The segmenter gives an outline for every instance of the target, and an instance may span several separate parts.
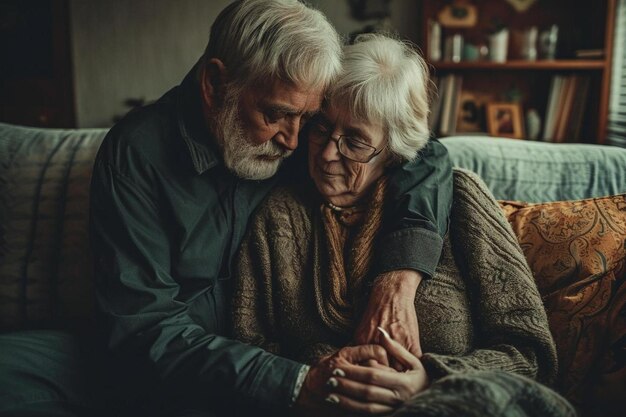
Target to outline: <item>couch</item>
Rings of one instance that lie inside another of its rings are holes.
[[[553,144],[477,136],[445,138],[441,141],[448,149],[454,165],[478,173],[501,204],[534,272],[547,309],[562,365],[556,388],[590,416],[597,410],[606,415],[619,403],[626,407],[626,296],[624,257],[626,247],[626,149],[580,144]],[[0,332],[30,329],[54,329],[79,333],[91,325],[94,308],[88,235],[88,191],[92,164],[106,129],[59,130],[30,128],[0,124]]]

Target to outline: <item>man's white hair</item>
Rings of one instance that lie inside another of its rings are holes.
[[[322,13],[296,0],[241,0],[233,3],[222,11],[212,26],[209,41],[203,59],[218,58],[224,63],[232,86],[241,89],[252,86],[264,85],[277,80],[308,88],[326,88],[340,69],[341,42],[338,34]]]
[[[414,160],[420,151],[427,143],[429,136],[428,116],[429,112],[428,71],[426,63],[410,44],[379,34],[359,35],[354,44],[344,47],[342,71],[331,87],[328,96],[328,104],[347,107],[358,119],[380,122],[383,126],[387,135],[388,145],[394,159],[402,161]]]

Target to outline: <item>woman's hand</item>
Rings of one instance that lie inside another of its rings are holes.
[[[354,334],[354,341],[356,345],[376,343],[380,343],[380,334],[377,328],[381,327],[387,329],[394,341],[398,342],[417,358],[421,357],[422,352],[419,337],[419,331],[417,317],[414,304],[415,294],[422,279],[420,272],[412,270],[399,270],[389,272],[381,275],[377,278],[372,290],[366,310],[363,315],[361,321]],[[394,368],[398,364],[394,363]]]
[[[399,343],[393,339],[383,328],[379,327],[378,329],[382,336],[381,340],[381,344],[387,352],[389,359],[393,358],[406,370],[403,372],[399,372],[395,382],[389,387],[396,390],[404,402],[411,398],[428,387],[430,385],[430,381],[422,362]],[[377,367],[386,367],[378,363]]]

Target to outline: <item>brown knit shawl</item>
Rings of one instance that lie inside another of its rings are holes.
[[[324,323],[334,331],[343,334],[351,334],[354,326],[354,318],[358,316],[359,297],[368,292],[363,291],[363,285],[371,265],[374,243],[382,222],[383,207],[388,179],[384,176],[375,183],[373,192],[366,208],[362,210],[343,211],[339,212],[325,204],[321,206],[322,219],[326,238],[328,259],[327,270],[317,276],[314,284],[317,309]]]

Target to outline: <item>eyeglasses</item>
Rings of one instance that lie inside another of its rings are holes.
[[[356,136],[350,135],[340,135],[337,137],[332,137],[330,129],[320,123],[312,123],[309,129],[309,133],[308,137],[310,141],[319,146],[325,146],[329,140],[333,140],[337,142],[339,153],[344,157],[352,161],[362,163],[367,163],[382,152],[385,147],[378,149],[368,144],[364,143],[361,139]]]

